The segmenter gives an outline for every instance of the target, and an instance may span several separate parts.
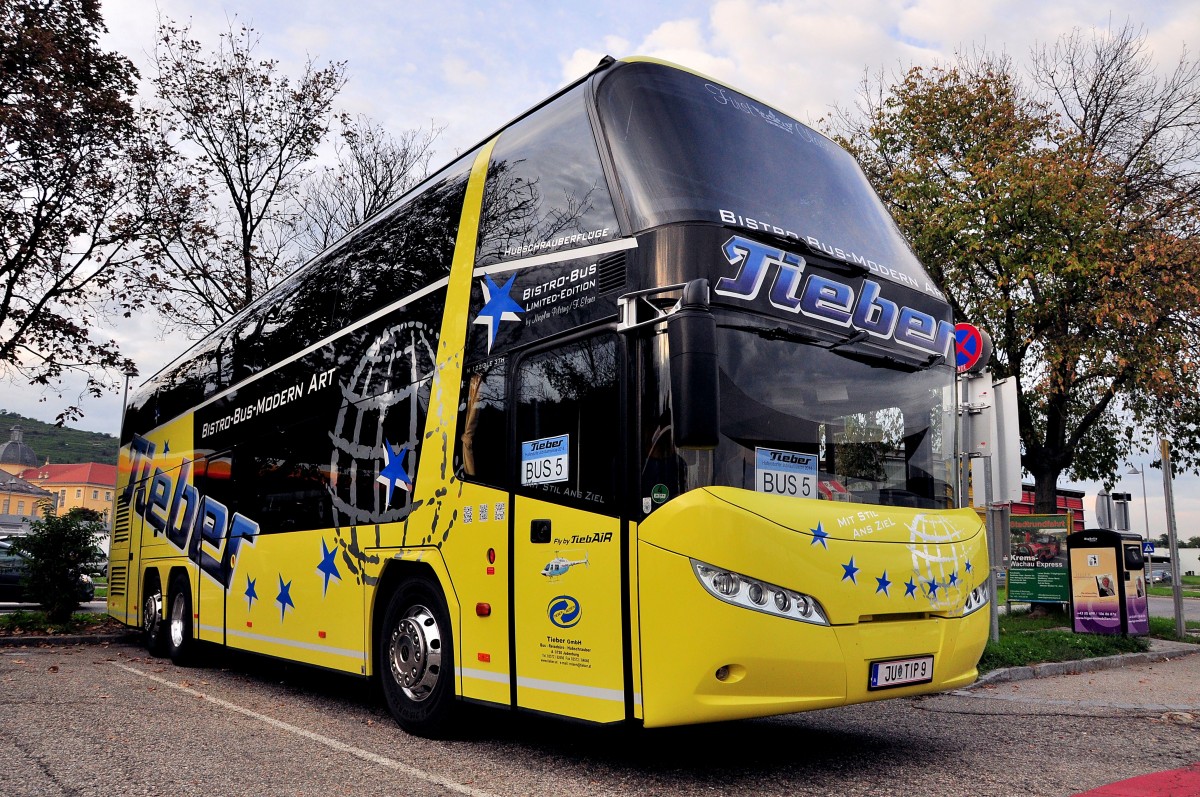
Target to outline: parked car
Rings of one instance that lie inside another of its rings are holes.
[[[24,557],[11,550],[11,543],[6,540],[0,540],[0,602],[28,602],[21,582],[28,568],[28,563]],[[81,578],[77,597],[80,602],[87,602],[94,599],[95,589],[92,578],[85,574]]]
[[[1172,584],[1172,573],[1168,570],[1158,570],[1153,573],[1151,583],[1155,583]]]

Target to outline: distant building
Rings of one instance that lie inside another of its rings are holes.
[[[37,455],[23,440],[23,430],[18,424],[10,428],[10,439],[0,446],[0,471],[10,474],[18,474],[28,468],[37,466],[39,462]]]
[[[74,464],[46,464],[29,468],[20,473],[20,477],[54,495],[59,513],[78,507],[93,509],[102,514],[105,524],[109,524],[117,477],[117,468],[113,465],[93,462]]]
[[[23,535],[30,531],[29,521],[43,516],[46,505],[53,506],[55,499],[54,494],[10,473],[0,473],[0,537]]]

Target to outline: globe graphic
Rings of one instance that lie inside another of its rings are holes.
[[[391,444],[391,460],[398,460],[409,478],[415,481],[418,458],[418,446],[428,408],[430,387],[435,369],[437,335],[428,324],[418,321],[407,321],[390,326],[368,344],[348,378],[341,380],[342,399],[331,438],[332,445],[330,483],[334,520],[338,528],[394,522],[407,516],[412,508],[412,493],[397,483],[390,484],[378,480],[389,459],[384,446]]]

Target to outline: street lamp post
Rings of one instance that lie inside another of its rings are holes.
[[[1146,496],[1146,492],[1144,466],[1140,469],[1131,464],[1127,473],[1129,475],[1140,475],[1142,485],[1145,531],[1146,542],[1151,542],[1149,529],[1148,514],[1148,506]]]

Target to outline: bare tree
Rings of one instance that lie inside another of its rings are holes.
[[[444,128],[435,126],[405,130],[396,138],[375,122],[363,115],[353,118],[343,114],[339,119],[341,128],[339,139],[335,145],[336,163],[325,167],[307,182],[302,203],[298,243],[302,251],[311,256],[319,253],[388,205],[427,176],[433,144]]]
[[[160,23],[153,82],[159,103],[146,112],[145,123],[161,141],[154,202],[171,219],[146,250],[160,268],[147,281],[161,295],[166,325],[201,332],[214,328],[249,303],[298,264],[295,231],[304,168],[327,133],[333,101],[345,82],[343,61],[318,68],[308,60],[296,81],[281,73],[277,60],[255,59],[260,37],[251,26],[230,26],[214,51],[207,53],[188,28],[168,20]]]
[[[105,28],[97,0],[11,0],[0,5],[0,358],[0,371],[7,380],[60,388],[64,372],[73,371],[86,375],[85,394],[97,395],[116,384],[106,378],[106,369],[125,370],[133,365],[121,355],[115,342],[95,339],[93,328],[115,310],[128,315],[139,306],[138,296],[123,283],[123,268],[133,262],[125,249],[143,230],[149,221],[137,212],[145,186],[135,162],[139,150],[131,102],[137,73],[128,58],[99,50],[98,37]],[[82,414],[76,404],[61,411],[59,421],[75,419]]]

